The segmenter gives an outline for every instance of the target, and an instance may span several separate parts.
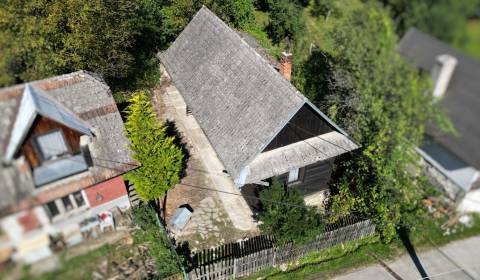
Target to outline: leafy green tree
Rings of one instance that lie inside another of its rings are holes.
[[[196,12],[200,9],[202,5],[205,5],[224,21],[237,28],[242,28],[253,22],[253,16],[254,6],[252,0],[181,0],[177,0],[173,1],[169,1],[162,9],[164,29],[168,41],[176,39],[176,37],[188,23]]]
[[[318,16],[321,15],[325,16],[334,9],[334,4],[335,0],[314,0],[312,6],[312,13],[314,16]]]
[[[61,0],[57,1],[41,0],[24,1],[20,0],[5,0],[0,7],[0,72],[0,86],[3,86],[70,72],[82,69],[102,74],[115,91],[137,87],[150,86],[157,81],[158,65],[154,55],[159,51],[166,48],[186,25],[197,10],[204,3],[223,19],[235,27],[240,28],[250,23],[253,18],[253,0],[180,0],[176,1],[154,0],[97,0],[93,1],[75,0]]]
[[[305,89],[309,97],[318,104],[343,128],[348,131],[361,148],[348,157],[337,162],[333,185],[335,191],[331,207],[338,217],[347,216],[353,213],[362,217],[372,217],[385,240],[390,240],[395,233],[396,227],[406,221],[407,215],[417,210],[421,196],[419,178],[418,156],[413,150],[422,140],[424,128],[427,122],[444,123],[447,130],[448,121],[433,107],[429,93],[430,85],[428,78],[420,75],[414,68],[403,61],[396,51],[397,40],[392,21],[386,11],[376,3],[371,1],[364,3],[355,0],[343,1],[344,7],[332,15],[328,23],[322,26],[322,45],[320,50],[313,53],[308,60],[303,63],[301,71],[300,88]]]
[[[279,1],[283,1],[281,0],[256,0],[254,1],[254,5],[258,10],[263,11],[267,11],[265,12],[271,11],[275,4],[276,5]],[[288,2],[290,2],[293,3],[302,7],[307,7],[310,1],[308,0],[292,0]]]
[[[147,91],[141,90],[136,92],[130,100],[130,104],[125,111],[127,114],[127,120],[125,124],[128,135],[131,142],[130,148],[133,152],[133,158],[141,164],[142,166],[125,174],[125,178],[134,183],[137,193],[144,201],[148,201],[163,197],[167,191],[180,181],[180,174],[182,167],[183,154],[181,149],[174,142],[175,138],[171,136],[167,136],[165,132],[166,127],[158,121],[150,103]]]
[[[304,28],[304,23],[301,16],[302,12],[301,6],[289,1],[285,0],[280,0],[272,2],[271,10],[269,14],[269,19],[270,21],[267,27],[267,32],[274,43],[278,44],[283,41],[291,43],[295,42],[298,36],[300,36]]]
[[[260,199],[264,210],[259,214],[259,218],[262,223],[259,226],[260,230],[267,234],[273,235],[280,244],[284,244],[291,241],[298,243],[303,243],[313,239],[323,230],[322,217],[313,206],[306,206],[302,195],[296,188],[287,188],[277,180],[274,180],[269,188],[263,190],[260,194]]]
[[[5,85],[25,81],[37,79],[82,69],[99,72],[107,78],[112,77],[125,77],[133,60],[133,55],[129,52],[135,33],[130,20],[138,8],[138,2],[125,0],[115,1],[111,0],[95,1],[71,0],[54,1],[40,0],[31,1],[5,0],[0,7],[0,51],[3,61],[0,65],[0,84]]]

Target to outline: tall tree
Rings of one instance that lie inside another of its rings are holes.
[[[396,51],[397,40],[392,21],[386,11],[376,3],[372,1],[363,2],[355,0],[349,0],[335,6],[336,12],[332,13],[326,25],[323,20],[320,50],[314,52],[301,66],[302,84],[311,99],[319,103],[335,122],[348,131],[361,148],[351,156],[338,162],[335,174],[334,188],[336,192],[332,200],[332,209],[339,217],[353,212],[363,217],[373,217],[383,237],[388,241],[395,233],[395,228],[406,221],[406,216],[417,207],[421,196],[419,182],[418,157],[413,149],[421,142],[425,124],[430,121],[444,124],[447,129],[448,121],[433,107],[429,93],[429,80],[421,75],[412,67],[403,61]]]
[[[180,31],[185,27],[196,12],[200,9],[202,5],[205,5],[224,21],[237,28],[242,28],[249,24],[253,19],[254,6],[252,0],[174,0],[176,1],[171,0],[164,6],[162,10],[165,32],[168,41],[174,40]]]
[[[132,54],[128,51],[131,46],[135,33],[130,21],[138,7],[137,3],[125,0],[115,1],[111,0],[93,1],[71,0],[54,1],[40,0],[31,1],[5,0],[0,7],[0,48],[3,62],[0,66],[0,84],[3,85],[37,79],[81,69],[99,72],[107,78],[112,77],[125,77],[133,58]]]
[[[301,6],[293,2],[285,0],[280,0],[278,1],[274,1],[271,5],[271,9],[269,15],[269,19],[270,21],[267,27],[267,31],[269,35],[273,42],[277,44],[283,41],[288,41],[286,42],[292,43],[300,36],[304,28],[304,23],[301,16],[302,14],[302,10]]]
[[[138,194],[144,201],[148,201],[163,197],[167,191],[180,181],[180,174],[182,167],[183,154],[181,149],[174,144],[175,137],[165,135],[166,127],[158,121],[150,103],[147,91],[141,90],[136,92],[130,100],[130,105],[126,108],[127,120],[125,124],[131,144],[130,148],[133,152],[133,158],[141,164],[142,166],[125,174],[125,178],[133,182]]]
[[[224,20],[235,27],[240,28],[248,24],[253,18],[253,0],[175,0],[96,0],[92,1],[76,0],[60,0],[56,1],[42,0],[23,1],[19,0],[4,0],[0,6],[0,70],[0,86],[3,86],[70,72],[82,69],[102,74],[111,86],[130,89],[137,86],[141,87],[146,86],[138,82],[146,75],[154,76],[158,72],[155,54],[169,45],[204,3]]]

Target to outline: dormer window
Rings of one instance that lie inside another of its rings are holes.
[[[39,135],[35,137],[35,142],[42,161],[47,161],[55,159],[69,152],[69,150],[65,141],[62,131],[58,129],[44,134]]]

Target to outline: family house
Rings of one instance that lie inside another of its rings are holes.
[[[414,64],[419,70],[430,74],[433,81],[433,95],[435,104],[441,108],[448,115],[457,131],[457,135],[446,134],[436,127],[427,127],[425,143],[417,149],[423,158],[425,170],[432,182],[443,190],[451,199],[459,204],[459,209],[467,211],[480,211],[480,151],[479,147],[480,139],[480,62],[464,54],[445,43],[412,27],[399,42],[398,51],[404,59]]]
[[[13,251],[11,258],[29,263],[47,256],[51,254],[50,238],[61,236],[68,246],[82,241],[81,225],[88,226],[88,221],[95,221],[95,216],[115,208],[125,209],[131,206],[121,174],[138,166],[131,157],[122,120],[109,88],[99,76],[82,71],[0,89],[0,189],[2,193],[0,197],[0,222],[1,230],[0,249]]]
[[[300,189],[313,204],[322,203],[314,197],[324,197],[323,192],[327,190],[332,168],[333,160],[338,156],[358,148],[357,144],[339,127],[297,90],[289,81],[291,73],[291,54],[284,53],[278,71],[239,34],[206,8],[202,7],[183,31],[166,51],[158,55],[169,78],[185,102],[185,114],[191,114],[196,121],[223,165],[223,170],[241,191],[263,185],[268,185],[271,178],[278,177],[288,185]]]

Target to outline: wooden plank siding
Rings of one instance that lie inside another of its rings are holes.
[[[328,189],[329,188],[328,184],[330,180],[333,166],[333,159],[325,161],[319,162],[307,166],[301,169],[300,174],[301,181],[289,185],[289,187],[298,188],[304,196]],[[241,188],[241,192],[252,211],[257,212],[261,210],[261,204],[259,198],[259,194],[265,187],[260,185],[252,184],[247,184]],[[288,176],[288,174],[286,173],[276,177],[282,182],[286,184]]]
[[[55,129],[60,129],[63,133],[64,138],[67,145],[69,149],[71,154],[76,154],[80,153],[80,133],[77,132],[59,123],[45,117],[39,116],[34,122],[31,129],[28,134],[20,151],[25,157],[29,163],[32,169],[38,167],[41,163],[41,157],[38,153],[35,147],[34,141],[34,137],[41,134],[46,133]]]
[[[328,189],[328,184],[330,180],[333,166],[333,159],[315,163],[307,166],[301,169],[300,174],[301,181],[290,184],[287,184],[288,174],[286,173],[281,175],[277,177],[280,181],[286,183],[289,187],[293,187],[297,188],[305,195],[311,194],[319,191]]]
[[[278,134],[266,147],[263,152],[269,151],[281,147],[300,141],[319,135],[333,131],[333,128],[314,111],[311,107],[304,105]]]

